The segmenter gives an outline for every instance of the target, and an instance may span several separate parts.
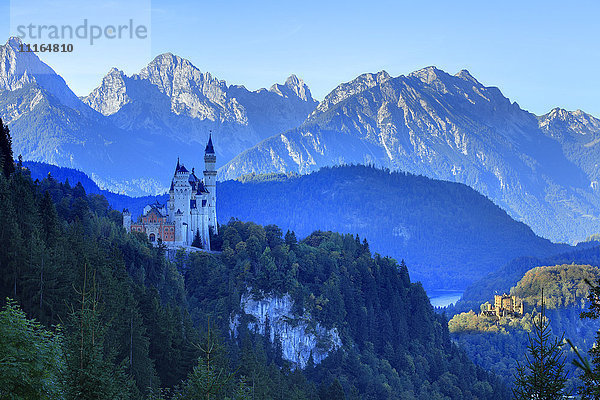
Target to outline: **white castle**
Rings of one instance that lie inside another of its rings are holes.
[[[190,173],[178,159],[174,175],[169,192],[169,199],[166,205],[157,202],[146,206],[143,210],[143,214],[136,223],[132,223],[131,213],[127,209],[123,210],[123,225],[128,232],[135,231],[145,233],[151,242],[161,241],[168,246],[191,246],[197,236],[200,240],[203,249],[210,250],[210,229],[217,235],[216,200],[216,158],[210,134],[204,155],[205,167],[203,174],[203,180],[198,179],[193,168]]]

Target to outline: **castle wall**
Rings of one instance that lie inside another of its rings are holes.
[[[216,203],[216,158],[212,144],[211,138],[209,138],[204,158],[205,163],[204,178],[199,187],[195,187],[198,182],[197,178],[185,169],[178,161],[169,194],[169,199],[166,205],[156,204],[145,206],[141,222],[132,226],[130,214],[123,213],[123,226],[129,231],[134,230],[140,232],[145,232],[150,238],[153,234],[156,242],[159,237],[164,241],[172,242],[176,245],[191,245],[197,232],[199,232],[202,239],[202,245],[204,249],[210,250],[210,239],[209,228],[212,227],[217,234]],[[201,189],[203,184],[206,190]]]

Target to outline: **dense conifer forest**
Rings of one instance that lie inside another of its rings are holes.
[[[2,314],[0,357],[12,360],[2,365],[1,377],[13,385],[0,385],[0,398],[11,392],[17,398],[28,398],[37,389],[40,398],[94,399],[195,398],[205,392],[207,382],[213,382],[214,398],[293,399],[476,399],[506,398],[506,388],[499,380],[473,364],[459,347],[452,343],[443,317],[435,314],[420,284],[411,283],[405,264],[371,253],[368,242],[352,235],[318,231],[299,241],[292,232],[283,235],[280,228],[233,221],[220,227],[220,235],[212,238],[221,254],[179,253],[173,262],[167,261],[162,247],[153,247],[144,236],[126,233],[121,226],[121,214],[111,209],[103,196],[87,195],[80,184],[72,186],[50,178],[33,182],[28,171],[18,164],[15,171],[0,177],[0,251]],[[320,363],[300,371],[283,359],[277,345],[241,325],[237,338],[229,334],[229,315],[240,310],[240,296],[250,289],[255,293],[291,294],[298,313],[310,313],[319,323],[338,329],[344,346]],[[46,363],[41,374],[38,359]],[[32,376],[24,381],[14,377]]]
[[[235,181],[218,182],[218,220],[227,222],[231,217],[264,225],[275,224],[286,230],[294,230],[298,236],[306,236],[317,229],[356,234],[368,238],[373,251],[407,261],[413,281],[422,281],[426,289],[462,289],[518,256],[535,256],[542,257],[569,250],[571,246],[552,243],[535,235],[529,227],[515,220],[485,197],[465,185],[437,180],[421,176],[357,165],[325,168],[306,176],[274,174],[241,177]],[[33,162],[26,162],[34,178],[44,179],[50,172],[58,181],[82,182],[87,191],[105,196],[114,209],[128,208],[135,216],[139,215],[144,206],[155,201],[165,202],[168,196],[133,198],[100,190],[91,179],[79,171]]]
[[[301,236],[310,234],[314,229],[330,230],[367,237],[373,250],[406,261],[410,268],[411,277],[422,282],[426,288],[462,289],[518,256],[544,256],[568,250],[570,246],[554,244],[535,235],[529,227],[512,219],[508,214],[484,196],[465,185],[399,172],[392,172],[373,167],[357,165],[325,168],[306,176],[272,174],[244,177],[237,181],[221,182],[218,187],[219,205],[217,212],[221,221],[232,217],[264,224],[274,224],[294,230]]]

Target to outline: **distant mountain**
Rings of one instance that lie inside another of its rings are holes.
[[[357,234],[368,240],[372,251],[406,261],[412,277],[423,282],[427,289],[462,289],[516,257],[525,255],[542,257],[569,250],[570,246],[554,244],[537,236],[525,224],[515,221],[504,211],[468,186],[409,174],[385,171],[363,166],[323,168],[309,175],[293,176],[278,175],[246,177],[240,181],[219,182],[217,212],[220,223],[225,223],[232,217],[265,225],[274,223],[284,229],[294,230],[300,238],[317,229]]]
[[[555,108],[550,112],[538,118],[540,127],[544,133],[556,140],[563,148],[564,153],[568,159],[582,169],[591,180],[590,186],[598,193],[600,178],[600,120],[579,110],[573,112],[558,108]]]
[[[92,111],[82,103],[77,97],[68,87],[63,78],[58,75],[47,65],[40,61],[38,57],[32,52],[20,52],[21,40],[13,37],[9,39],[6,45],[0,47],[0,91],[14,91],[29,86],[36,86],[44,90],[47,94],[51,95],[63,104],[79,111],[86,112]]]
[[[100,86],[83,99],[85,103],[105,116],[118,127],[155,142],[159,151],[161,139],[166,137],[178,141],[183,145],[196,142],[199,147],[205,143],[208,131],[212,130],[220,166],[245,149],[278,132],[287,130],[300,124],[317,104],[304,82],[292,74],[283,85],[276,84],[269,90],[250,91],[242,86],[231,86],[207,73],[202,72],[188,61],[170,53],[158,56],[139,73],[129,77],[114,67],[104,78]]]
[[[367,163],[389,168],[467,184],[489,197],[509,212],[515,219],[524,221],[538,233],[553,240],[568,241],[580,240],[598,231],[600,224],[600,189],[598,185],[600,150],[600,120],[584,113],[555,110],[538,118],[507,99],[497,88],[484,86],[465,70],[453,76],[432,66],[409,74],[393,78],[383,71],[376,74],[365,74],[332,90],[300,127],[276,135],[243,152],[220,170],[220,178],[226,180],[250,173],[290,172],[307,173],[328,165]]]
[[[22,154],[25,159],[83,170],[103,189],[135,196],[165,193],[176,157],[190,167],[202,168],[202,152],[208,131],[212,129],[219,165],[229,162],[220,169],[219,178],[225,181],[248,173],[290,172],[307,173],[328,165],[369,164],[466,184],[493,200],[514,218],[527,224],[538,234],[555,241],[576,242],[599,232],[600,220],[600,120],[582,112],[557,109],[539,117],[521,109],[496,88],[484,86],[464,70],[453,76],[431,66],[405,76],[393,77],[386,73],[364,74],[335,88],[320,104],[313,99],[307,86],[293,74],[285,83],[254,91],[228,84],[199,69],[186,60],[169,53],[160,55],[132,77],[113,67],[97,89],[79,100],[62,79],[33,53],[19,53],[20,39],[12,39],[0,49],[0,117],[11,129],[15,155]]]
[[[208,134],[212,129],[219,164],[223,164],[243,150],[278,132],[287,130],[300,124],[317,105],[308,88],[300,79],[292,75],[282,84],[274,85],[268,90],[249,91],[241,86],[230,86],[206,73],[202,73],[188,61],[171,54],[161,54],[139,73],[129,77],[114,67],[94,91],[81,99],[72,92],[63,79],[33,53],[20,52],[21,39],[11,38],[0,50],[0,117],[10,127],[15,155],[21,154],[27,160],[43,162],[85,171],[101,188],[132,195],[156,194],[166,190],[177,156],[189,166],[202,167],[202,153]]]
[[[127,142],[128,138],[112,125],[100,114],[79,100],[61,77],[45,64],[33,53],[20,51],[21,40],[13,38],[0,48],[0,118],[10,127],[15,157],[20,154],[27,160],[38,161],[81,169],[86,171],[93,176],[101,176],[108,180],[112,176],[119,176],[117,166],[128,162],[128,150],[118,142]],[[132,172],[139,173],[142,170],[131,168]]]

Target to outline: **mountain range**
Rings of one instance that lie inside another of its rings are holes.
[[[326,97],[299,127],[276,135],[241,153],[220,170],[220,178],[225,180],[249,173],[293,172],[307,173],[328,165],[365,163],[467,184],[490,198],[510,213],[514,218],[530,225],[536,233],[556,241],[572,241],[585,238],[600,229],[600,189],[598,181],[600,173],[600,120],[579,110],[574,112],[556,109],[543,116],[537,116],[522,109],[503,95],[498,88],[484,86],[464,69],[453,76],[434,67],[428,67],[404,76],[392,77],[384,71],[374,74],[365,74],[339,86]]]
[[[432,66],[394,78],[384,71],[364,74],[335,88],[320,103],[313,99],[306,84],[293,75],[282,84],[255,91],[229,84],[195,68],[189,61],[169,53],[159,55],[138,73],[130,77],[114,67],[88,96],[77,98],[62,78],[32,53],[19,53],[19,39],[11,38],[0,50],[0,116],[12,131],[14,151],[26,159],[84,170],[101,188],[130,195],[159,194],[167,188],[175,158],[180,157],[187,166],[200,168],[205,140],[212,129],[222,180],[237,178],[247,173],[293,172],[305,174],[327,166],[346,164],[368,164],[466,184],[493,200],[514,218],[531,226],[536,233],[555,241],[575,242],[600,231],[600,120],[581,111],[552,110],[547,114],[536,117],[505,97],[498,88],[484,86],[465,69],[453,76]]]
[[[179,157],[189,166],[201,167],[204,146],[211,130],[220,166],[245,149],[278,132],[287,130],[300,124],[317,104],[303,80],[291,75],[284,84],[275,84],[268,90],[249,91],[242,86],[231,85],[199,70],[186,60],[171,54],[160,54],[136,75],[128,76],[114,67],[88,96],[79,98],[72,92],[64,80],[34,54],[19,51],[20,39],[12,37],[0,50],[0,116],[12,131],[14,154],[22,154],[25,160],[44,162],[85,171],[103,188],[132,195],[157,194],[166,189],[175,160]]]

